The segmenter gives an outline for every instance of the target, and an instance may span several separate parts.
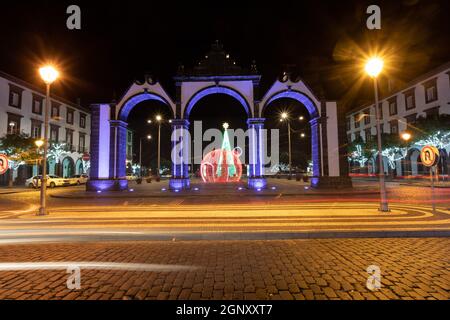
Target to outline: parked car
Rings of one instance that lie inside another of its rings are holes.
[[[70,179],[68,178],[62,178],[55,175],[47,175],[47,186],[51,188],[53,188],[57,186],[66,186],[70,185]],[[37,175],[30,178],[26,180],[25,185],[29,187],[36,188],[40,187],[41,183],[41,175]]]
[[[76,174],[78,175],[74,175],[71,179],[70,177],[71,183],[71,184],[76,185],[86,184],[87,180],[88,180],[88,176],[85,174]]]

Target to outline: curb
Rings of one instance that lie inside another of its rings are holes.
[[[90,196],[86,195],[75,196],[65,195],[49,195],[53,198],[70,199],[110,199],[133,198],[170,198],[177,197],[181,198],[185,197],[189,198],[191,197],[193,198],[219,196],[221,197],[228,196],[251,197],[276,197],[280,196],[284,197],[289,196],[345,196],[349,194],[343,192],[337,193],[276,193],[266,194],[268,193],[256,194],[247,194],[243,193],[239,194],[223,194],[219,195],[213,194],[191,194],[173,193],[168,191],[167,193],[163,194],[148,195],[148,194],[143,195],[139,195],[126,193],[122,193],[119,195],[94,195]],[[372,191],[365,192],[353,192],[352,195],[378,195],[380,192]]]
[[[120,234],[114,235],[102,235],[96,236],[81,234],[74,235],[57,233],[49,235],[37,236],[29,235],[25,237],[26,239],[41,242],[72,242],[95,241],[190,241],[213,240],[219,241],[256,240],[282,240],[305,239],[333,239],[344,238],[348,239],[367,238],[445,238],[450,237],[450,230],[391,231],[381,231],[334,231],[312,232],[267,232],[257,233],[239,232],[235,233],[231,232],[219,233],[178,233],[125,235]],[[22,237],[1,237],[4,239],[21,241]],[[14,242],[10,240],[8,243]]]

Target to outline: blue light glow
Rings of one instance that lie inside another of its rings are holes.
[[[135,190],[133,189],[129,189],[130,192],[133,192]]]
[[[278,99],[283,98],[290,98],[298,101],[304,105],[307,109],[312,119],[318,116],[319,116],[318,108],[316,106],[312,99],[303,93],[293,90],[285,90],[287,91],[280,92],[274,95],[266,102],[264,107],[268,106],[269,104]]]
[[[134,107],[134,106],[143,101],[150,100],[155,100],[161,102],[166,105],[170,107],[173,112],[173,107],[167,100],[162,97],[158,95],[153,93],[145,92],[132,97],[123,105],[120,111],[118,118],[123,121],[127,121],[128,116],[130,112]]]
[[[222,86],[213,86],[204,89],[199,92],[195,94],[189,102],[184,113],[184,117],[185,119],[189,118],[189,115],[192,109],[197,102],[204,97],[213,94],[225,94],[233,97],[240,102],[240,104],[244,107],[246,111],[250,117],[251,113],[249,105],[245,98],[236,91],[234,89]]]
[[[162,188],[161,191],[166,191],[166,188]]]
[[[194,190],[197,191],[200,189],[197,187],[195,187]]]
[[[97,190],[97,193],[101,193],[102,191],[101,190]]]
[[[271,187],[272,190],[276,190],[276,187],[272,186],[274,187]]]

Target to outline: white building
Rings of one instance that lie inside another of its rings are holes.
[[[381,112],[381,133],[401,134],[414,124],[419,117],[431,118],[446,114],[450,116],[450,62],[449,62],[416,78],[403,87],[380,98]],[[355,108],[346,115],[347,138],[349,142],[353,141],[359,136],[365,141],[376,138],[376,121],[375,108],[374,103]],[[420,162],[419,151],[422,146],[412,146],[403,159],[396,160],[395,167],[389,166],[386,158],[384,167],[386,173],[392,173],[398,176],[421,176],[427,172]],[[442,171],[448,175],[450,162],[449,160],[450,144],[440,150],[443,161]],[[376,173],[376,159],[370,158],[364,168],[358,171],[365,173]],[[351,170],[354,172],[359,170]]]
[[[49,160],[48,169],[49,174],[55,174],[67,177],[84,172],[82,156],[85,152],[89,152],[90,138],[90,110],[79,105],[52,94],[50,107],[48,138],[52,144],[63,144],[63,152],[57,158]],[[9,133],[18,133],[22,132],[38,139],[43,137],[44,122],[45,94],[44,90],[8,74],[0,72],[0,138]],[[27,164],[20,167],[14,174],[15,183],[20,183],[38,172],[36,165]],[[0,184],[6,184],[9,178],[9,174],[4,174],[0,179]]]

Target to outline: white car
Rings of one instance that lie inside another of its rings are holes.
[[[88,180],[88,176],[85,174],[77,174],[70,178],[71,184],[75,185],[86,184],[87,180]]]
[[[51,188],[53,188],[57,186],[66,186],[70,185],[70,179],[66,178],[62,178],[55,175],[47,175],[47,186]],[[41,183],[41,175],[37,175],[30,178],[26,180],[25,185],[32,188],[36,188],[40,187]]]

